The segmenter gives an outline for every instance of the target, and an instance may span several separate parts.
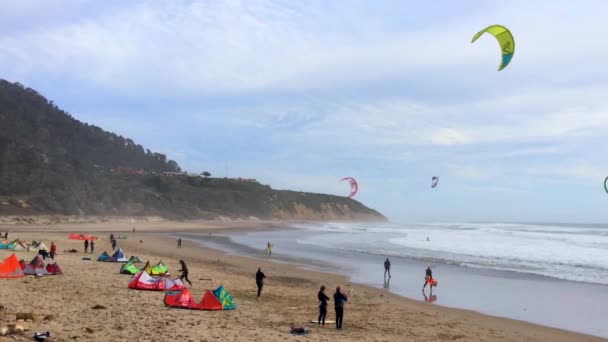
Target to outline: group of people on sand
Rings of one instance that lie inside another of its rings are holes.
[[[94,240],[84,240],[84,250],[87,254],[90,247],[90,253],[94,253],[95,248],[95,244]]]
[[[348,299],[347,295],[341,292],[341,287],[337,285],[336,291],[333,295],[335,313],[336,317],[336,329],[342,329],[344,310],[344,306]],[[325,294],[326,286],[322,285],[317,295],[317,298],[319,302],[319,309],[318,324],[324,326],[326,321],[328,302],[331,299]],[[257,290],[257,297],[260,298],[266,276],[259,266],[255,275]]]
[[[432,273],[431,267],[427,265],[427,269],[425,271],[425,282],[424,282],[422,290],[423,290],[423,292],[427,285],[429,285],[432,292],[433,287],[437,285],[437,281],[433,278]],[[390,267],[391,269],[391,264],[389,259],[388,256],[384,262],[384,274],[385,284],[387,281],[387,277],[386,279],[387,273],[389,279],[391,278]]]

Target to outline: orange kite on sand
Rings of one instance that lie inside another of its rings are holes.
[[[24,277],[24,274],[17,257],[14,253],[0,264],[0,278],[15,278]]]

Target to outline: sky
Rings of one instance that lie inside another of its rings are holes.
[[[602,185],[608,173],[608,45],[603,34],[608,5],[606,1],[563,2],[557,7],[553,1],[377,1],[355,0],[311,1],[273,0],[221,1],[23,0],[2,2],[0,6],[0,78],[31,87],[80,120],[130,138],[149,149],[165,154],[189,172],[209,171],[215,176],[254,178],[274,188],[347,195],[350,188],[341,178],[351,176],[359,180],[358,200],[398,222],[455,221],[608,222],[608,195]],[[515,55],[509,67],[499,72],[500,52],[496,39],[486,34],[471,45],[471,36],[492,23],[508,26],[517,41]],[[440,177],[437,188],[430,188],[432,175]]]

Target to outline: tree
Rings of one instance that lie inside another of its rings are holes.
[[[211,175],[209,172],[205,171],[200,174],[206,178],[210,177]]]

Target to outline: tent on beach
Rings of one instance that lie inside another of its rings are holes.
[[[141,271],[141,269],[136,266],[133,261],[129,260],[128,262],[121,266],[120,273],[123,274],[134,275]]]
[[[44,261],[40,255],[36,255],[30,262],[31,263],[26,264],[24,260],[20,260],[20,265],[23,270],[24,275],[45,275],[49,274],[46,270],[44,265]]]
[[[146,265],[144,267],[145,271],[150,275],[156,276],[159,275],[167,275],[168,273],[168,267],[161,261],[159,261],[156,265],[152,266],[150,266],[149,260]]]
[[[127,262],[128,260],[126,257],[126,256],[122,249],[118,249],[111,257],[109,261],[116,262]]]
[[[0,265],[0,278],[14,278],[25,277],[19,261],[16,255],[12,253],[12,255],[5,259]]]
[[[236,308],[233,298],[222,286],[213,291],[206,290],[200,302],[196,303],[189,289],[184,289],[180,291],[166,292],[164,299],[165,306],[195,310],[230,310]]]
[[[110,255],[105,251],[98,257],[97,261],[104,262],[112,261],[109,259],[111,259]]]
[[[62,270],[61,269],[57,263],[50,264],[49,262],[46,267],[46,271],[51,275],[59,275],[63,274]]]
[[[143,290],[160,291],[175,291],[185,289],[185,286],[180,279],[172,279],[160,277],[153,277],[149,275],[145,271],[141,271],[134,276],[133,276],[128,286],[131,289]]]

